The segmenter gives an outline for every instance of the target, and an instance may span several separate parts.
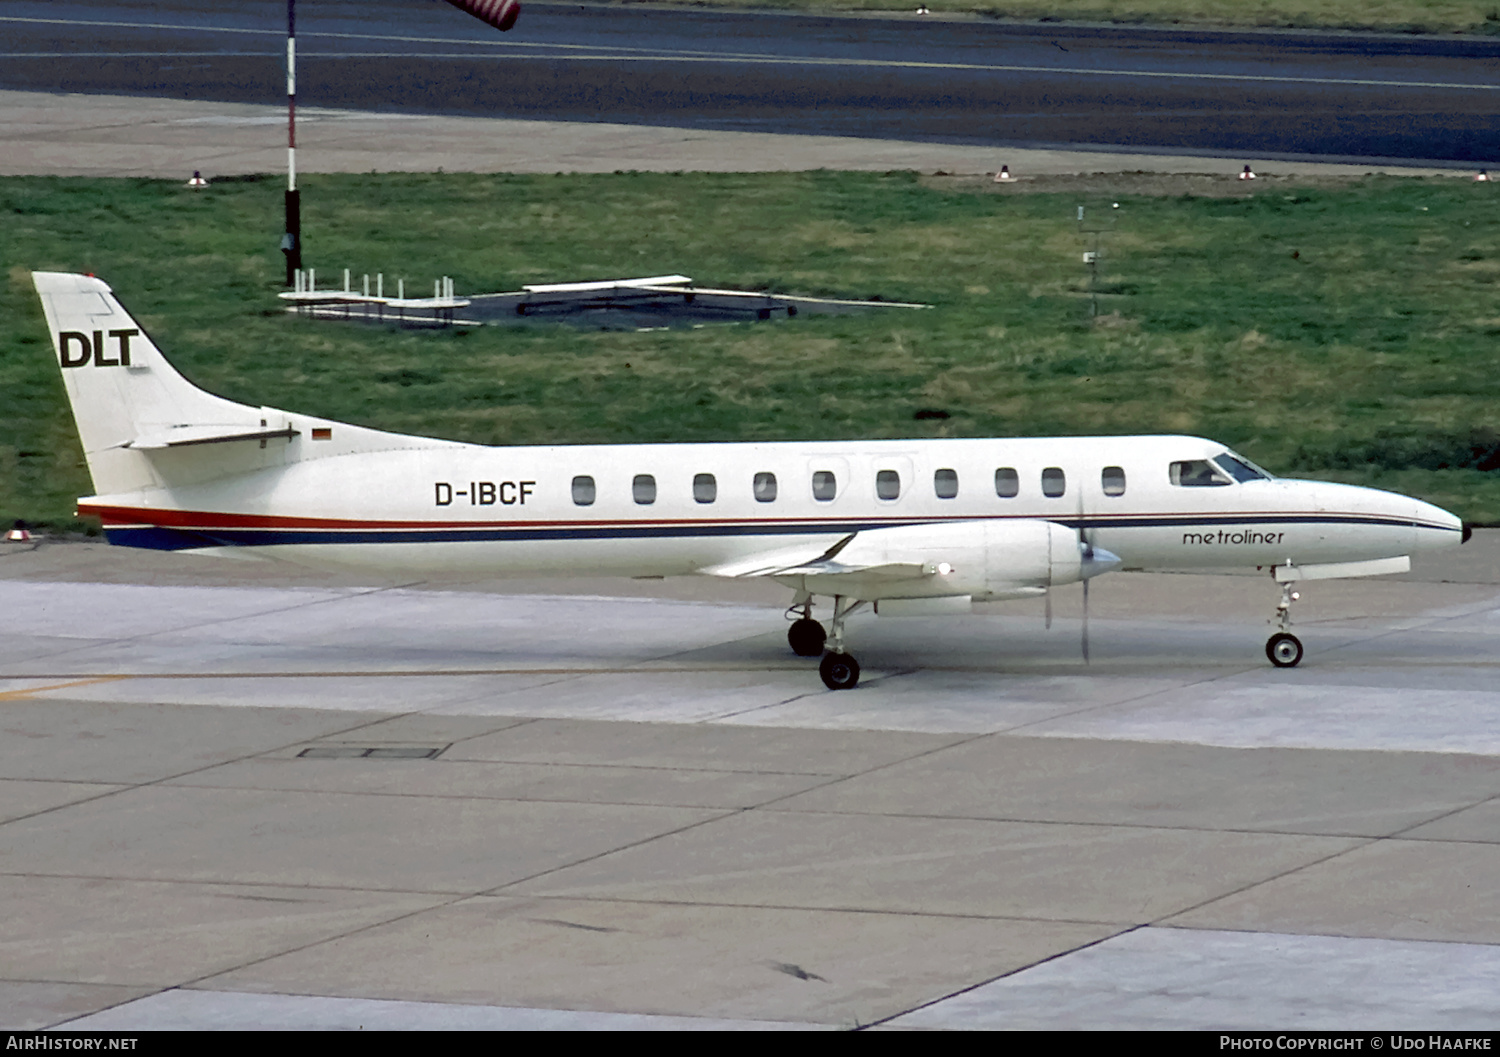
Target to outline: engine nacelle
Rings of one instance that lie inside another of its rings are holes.
[[[1072,583],[1112,566],[1116,559],[1108,555],[1108,563],[1086,560],[1077,531],[1040,519],[971,521],[862,530],[832,560],[855,571],[826,575],[812,574],[799,577],[796,586],[816,594],[836,594],[868,600],[971,596],[975,601],[1033,596],[1052,586]]]

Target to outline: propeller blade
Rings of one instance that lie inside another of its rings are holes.
[[[1085,578],[1082,582],[1083,596],[1081,643],[1082,655],[1085,665],[1089,665],[1089,580]]]
[[[1085,506],[1084,490],[1081,486],[1078,491],[1078,513],[1080,552],[1083,574],[1081,581],[1082,591],[1081,650],[1085,665],[1089,665],[1089,581],[1094,571],[1090,567],[1096,561],[1097,553],[1088,532]]]

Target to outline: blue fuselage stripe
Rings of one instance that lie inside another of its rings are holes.
[[[640,524],[589,524],[504,526],[421,528],[254,528],[130,526],[105,529],[107,537],[114,544],[160,550],[176,550],[209,547],[592,540],[680,539],[737,536],[775,536],[847,533],[906,525],[939,524],[955,520],[986,520],[980,517],[948,519],[928,518],[836,521]],[[1400,518],[1353,514],[1255,514],[1081,517],[1050,517],[1031,515],[1031,519],[1052,521],[1074,529],[1174,528],[1191,531],[1230,526],[1261,525],[1363,525],[1424,528],[1448,531],[1449,527]]]

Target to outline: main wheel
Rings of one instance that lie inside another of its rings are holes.
[[[853,656],[845,653],[831,652],[825,655],[820,665],[820,675],[826,686],[832,690],[853,689],[858,683],[860,675],[860,666]]]
[[[810,618],[801,618],[791,624],[788,630],[788,641],[794,653],[799,656],[808,657],[820,655],[823,651],[827,635],[822,624]]]
[[[1279,633],[1270,637],[1266,646],[1266,654],[1273,665],[1280,668],[1296,667],[1303,657],[1303,646],[1297,637],[1288,633]]]

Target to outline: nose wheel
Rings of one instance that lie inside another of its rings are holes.
[[[1300,595],[1294,590],[1292,582],[1282,583],[1282,599],[1278,602],[1276,620],[1280,629],[1269,638],[1266,644],[1266,654],[1271,663],[1278,668],[1287,668],[1296,667],[1303,658],[1304,649],[1300,640],[1288,630],[1291,624],[1290,611],[1292,603],[1299,599]]]
[[[1278,668],[1286,668],[1298,666],[1303,656],[1303,645],[1296,636],[1286,632],[1281,632],[1271,636],[1266,645],[1266,654],[1271,663]]]

